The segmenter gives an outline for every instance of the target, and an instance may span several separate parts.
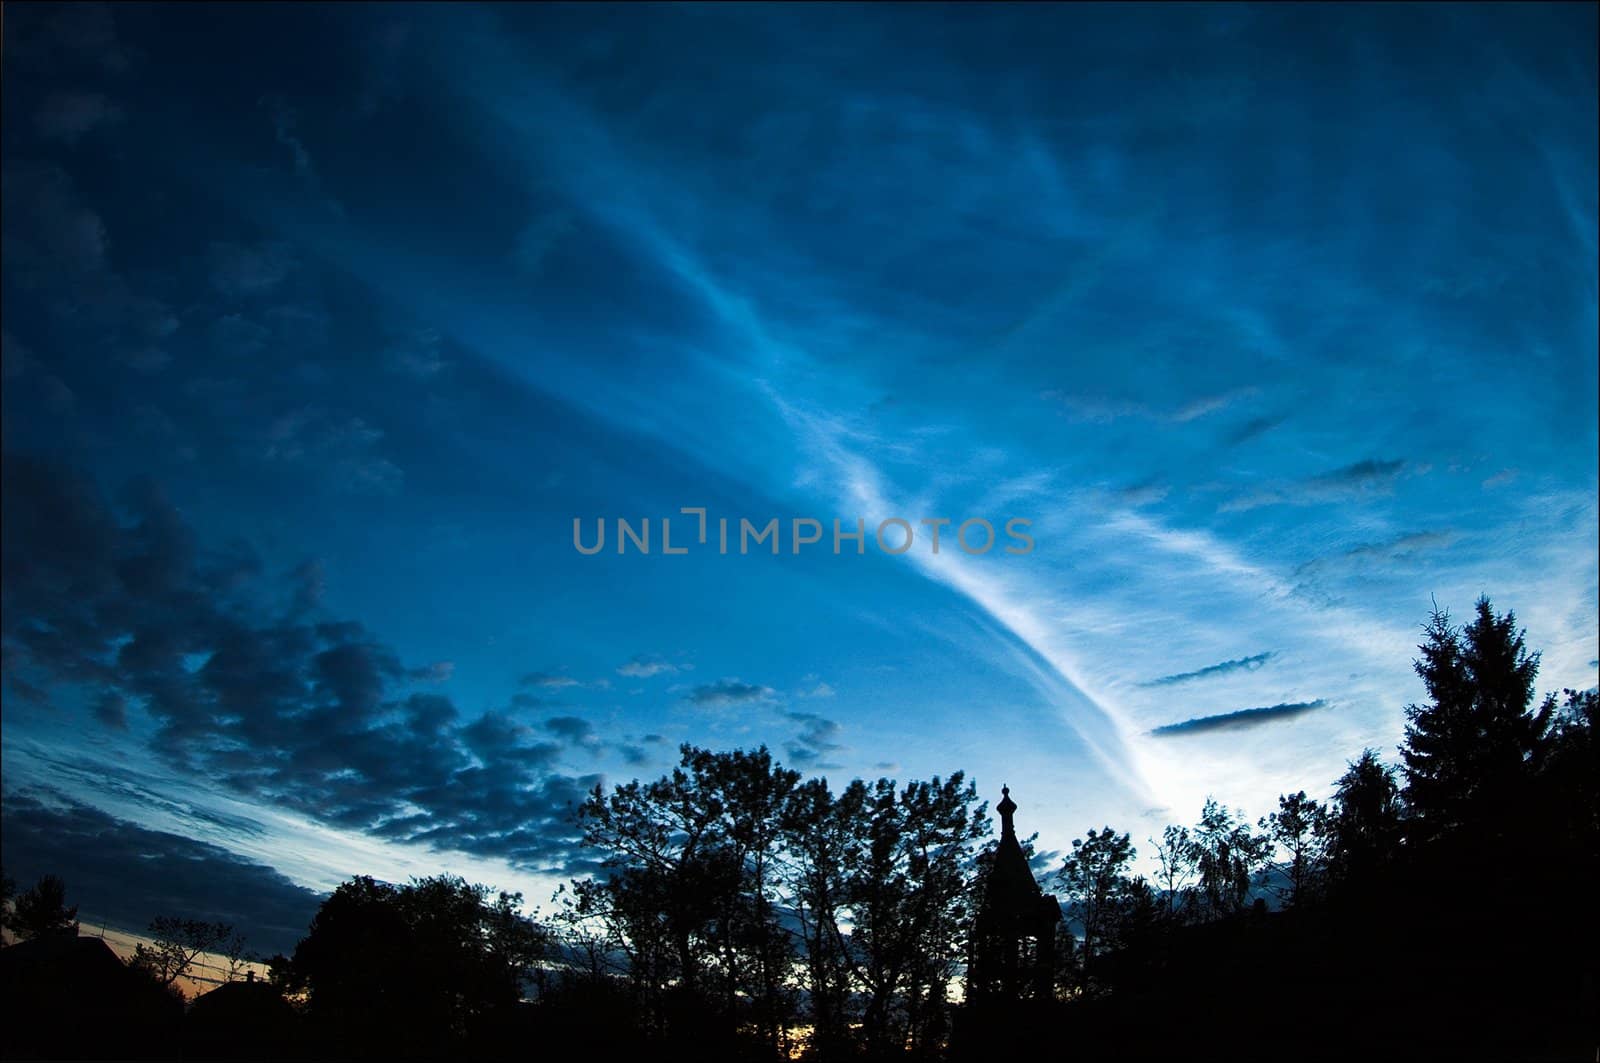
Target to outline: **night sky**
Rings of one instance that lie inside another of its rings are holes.
[[[592,868],[566,817],[588,788],[668,770],[684,740],[721,749],[767,744],[785,764],[834,780],[968,772],[991,803],[1007,782],[1046,853],[1105,822],[1142,840],[1196,816],[1207,794],[1261,816],[1285,789],[1324,793],[1365,745],[1393,760],[1405,703],[1424,697],[1410,664],[1433,601],[1464,617],[1480,593],[1514,612],[1543,656],[1538,690],[1594,686],[1597,674],[1596,6],[1413,7],[67,6],[9,3],[4,14],[3,226],[4,372],[4,865],[14,878],[63,873],[84,917],[137,928],[162,911],[233,920],[263,949],[291,947],[321,892],[356,872],[392,879],[447,870],[546,899],[556,882]],[[573,518],[654,524],[652,554],[576,551]],[[781,521],[782,553],[715,551],[717,518]],[[950,548],[955,523],[991,520],[1000,542],[981,557]],[[884,553],[870,529],[891,517],[918,528],[910,551]],[[831,552],[833,519],[867,521],[866,553]],[[1009,518],[1031,520],[1032,553],[1004,554]],[[823,544],[790,552],[793,519],[821,523]],[[708,547],[679,507],[705,507],[713,524]],[[937,556],[919,519],[952,518]],[[689,553],[660,554],[663,517]]]

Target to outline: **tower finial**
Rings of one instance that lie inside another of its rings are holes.
[[[996,811],[1000,814],[1002,821],[1002,838],[1014,837],[1013,815],[1018,806],[1011,798],[1008,786],[1002,785],[1002,800],[996,807]]]

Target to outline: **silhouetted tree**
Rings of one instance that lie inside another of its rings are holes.
[[[1160,841],[1149,839],[1155,851],[1158,863],[1155,885],[1161,895],[1167,922],[1174,924],[1181,922],[1187,915],[1190,907],[1190,886],[1195,877],[1194,849],[1189,831],[1184,827],[1168,825],[1164,830]]]
[[[1600,713],[1600,693],[1593,689],[1583,692],[1564,690],[1565,700],[1554,720],[1540,763],[1536,786],[1537,815],[1528,817],[1530,827],[1537,830],[1548,882],[1592,883],[1600,874],[1600,747],[1595,738],[1596,715]]]
[[[1235,913],[1243,907],[1256,871],[1265,862],[1269,843],[1266,836],[1252,833],[1248,822],[1214,799],[1207,798],[1199,821],[1189,837],[1190,857],[1197,876],[1197,894],[1203,919],[1213,919]]]
[[[322,1035],[332,1041],[331,1046],[356,1054],[407,1039],[406,1034],[428,1017],[409,1009],[410,998],[419,994],[413,983],[414,970],[423,964],[410,943],[410,924],[398,901],[398,888],[363,875],[339,885],[315,914],[306,937],[297,944],[290,963],[289,988],[307,993],[308,1011]]]
[[[775,766],[766,750],[712,754],[685,745],[679,768],[655,782],[618,784],[609,795],[597,788],[581,811],[586,843],[600,850],[606,872],[595,879],[574,881],[565,893],[564,928],[586,927],[595,960],[619,954],[647,1026],[659,1034],[692,1036],[703,1054],[716,1028],[758,1041],[771,1054],[779,1053],[801,995],[795,974],[800,973],[813,1017],[813,1046],[868,1040],[876,1051],[895,1044],[934,1048],[942,1043],[948,1018],[948,987],[964,953],[964,929],[970,915],[967,876],[987,820],[965,776],[907,783],[854,781],[836,798],[821,779],[801,786],[798,773]],[[792,912],[796,930],[786,931],[776,916]],[[805,950],[797,966],[790,934]]]
[[[1108,826],[1101,831],[1090,830],[1084,838],[1072,841],[1073,848],[1057,875],[1065,888],[1069,909],[1082,926],[1083,938],[1078,954],[1079,989],[1085,993],[1091,992],[1096,959],[1120,945],[1120,932],[1127,918],[1135,886],[1125,873],[1137,852],[1127,834],[1118,835]]]
[[[1581,692],[1567,689],[1565,702],[1554,719],[1540,768],[1545,784],[1547,814],[1568,824],[1573,839],[1591,841],[1600,837],[1600,747],[1595,738],[1596,718],[1600,713],[1600,691],[1593,689]]]
[[[7,926],[20,940],[59,934],[76,935],[78,931],[77,906],[65,904],[66,884],[61,878],[52,874],[45,874],[27,890],[16,896],[7,915]]]
[[[307,991],[309,1016],[344,1052],[376,1056],[437,1057],[455,1052],[475,1020],[517,1001],[526,966],[539,958],[540,930],[516,911],[517,894],[503,894],[491,903],[492,890],[443,874],[396,887],[362,876],[341,884],[321,906],[292,958],[290,985]]]
[[[263,961],[268,969],[267,982],[284,994],[297,988],[297,979],[291,958],[278,952]]]
[[[565,983],[583,982],[592,988],[628,970],[621,954],[622,944],[611,939],[606,928],[580,911],[570,884],[562,884],[553,896],[556,906],[548,925],[554,962],[549,969],[537,970],[534,975],[546,984],[541,987],[541,993],[547,990],[550,977]]]
[[[719,753],[684,745],[679,766],[658,780],[594,789],[580,814],[586,841],[602,859],[602,873],[564,886],[554,932],[520,915],[521,898],[445,876],[395,887],[360,878],[342,885],[323,906],[292,960],[273,957],[273,984],[309,993],[308,1012],[335,1054],[381,1056],[479,1054],[510,1029],[610,1036],[622,1056],[658,1051],[708,1059],[933,1057],[951,1051],[985,1059],[1021,1011],[984,1027],[980,995],[969,994],[962,1022],[984,1035],[950,1044],[949,984],[981,936],[973,920],[996,847],[980,848],[988,818],[963,774],[908,783],[854,780],[840,792],[779,766],[765,749]],[[1582,938],[1595,917],[1540,904],[1575,895],[1600,871],[1600,772],[1593,732],[1599,694],[1567,691],[1565,706],[1528,710],[1537,656],[1483,600],[1475,624],[1458,633],[1436,613],[1420,670],[1435,701],[1409,710],[1407,777],[1431,831],[1444,835],[1523,811],[1524,844],[1541,858],[1537,877],[1524,864],[1491,887],[1449,873],[1448,846],[1411,844],[1396,772],[1368,749],[1348,765],[1326,807],[1302,791],[1280,795],[1277,811],[1253,824],[1210,797],[1194,827],[1168,826],[1155,841],[1156,879],[1131,878],[1132,839],[1107,827],[1075,841],[1058,874],[1083,937],[1081,947],[1059,923],[1055,988],[1012,1003],[1035,1009],[1022,1025],[1052,1031],[1058,1014],[1079,1044],[1117,1055],[1133,1017],[1161,1013],[1175,1032],[1212,1019],[1236,992],[1261,1000],[1267,1026],[1290,1033],[1305,999],[1337,999],[1353,975],[1402,1048],[1472,1043],[1460,1020],[1481,1012],[1520,1032],[1551,1006],[1564,1032],[1579,1028],[1560,986],[1581,984],[1594,965],[1565,940]],[[1460,945],[1459,928],[1482,901],[1472,890],[1527,913],[1516,933]],[[1247,907],[1257,871],[1275,857],[1280,876],[1270,884],[1293,916],[1226,920]],[[1504,972],[1532,970],[1552,955],[1557,964],[1544,979],[1497,985]],[[1184,1043],[1169,1030],[1127,1054],[1167,1054]],[[1342,1058],[1351,1046],[1336,1033],[1308,1053]],[[532,975],[540,985],[539,1007],[511,1007]],[[1392,963],[1374,972],[1365,933],[1381,940]],[[1500,773],[1486,786],[1455,777],[1478,764]],[[1505,1054],[1506,1040],[1484,1043],[1484,1055]],[[795,1026],[810,1028],[803,1045],[791,1043]],[[1431,897],[1424,909],[1403,907],[1415,896]],[[1473,749],[1472,733],[1499,754]]]
[[[691,762],[693,770],[722,806],[728,855],[741,872],[737,890],[722,914],[724,983],[731,1011],[739,999],[749,1000],[752,1026],[771,1051],[777,1052],[796,1005],[796,996],[788,986],[787,975],[794,958],[790,938],[779,924],[775,899],[779,881],[775,873],[792,791],[801,780],[798,772],[776,765],[764,746],[753,752],[741,750],[719,753],[697,749]]]
[[[224,950],[235,935],[232,927],[225,923],[159,916],[147,926],[152,939],[150,944],[138,943],[131,964],[146,972],[163,987],[174,986],[178,979],[190,971],[202,953]],[[242,937],[238,943],[242,952]]]
[[[1327,809],[1321,802],[1310,799],[1303,790],[1291,795],[1280,795],[1278,811],[1261,820],[1259,826],[1266,830],[1271,841],[1286,857],[1281,868],[1285,882],[1273,888],[1286,908],[1301,905],[1313,896],[1325,866],[1329,821]]]
[[[549,929],[521,913],[524,897],[520,892],[498,891],[493,902],[487,902],[485,893],[481,891],[478,916],[483,942],[481,961],[491,981],[499,981],[502,985],[489,987],[488,998],[512,1001],[519,999],[523,991],[523,983],[550,955],[552,940]]]
[[[892,1045],[928,1052],[938,1047],[946,1031],[949,983],[965,951],[961,933],[971,918],[971,897],[965,881],[979,840],[988,832],[988,821],[973,786],[958,771],[945,780],[913,781],[897,792],[894,780],[880,779],[867,790],[867,819],[854,840],[858,848],[848,880],[848,899],[853,929],[851,940],[860,957],[853,970],[865,997],[863,1017],[868,1053],[885,1054]]]
[[[1329,820],[1329,874],[1341,887],[1364,883],[1394,859],[1401,841],[1401,801],[1394,769],[1382,763],[1372,749],[1366,749],[1349,767],[1337,783]]]
[[[573,915],[605,926],[609,940],[628,956],[629,978],[654,1029],[669,1028],[664,1008],[671,997],[675,1012],[695,1016],[694,1035],[704,1037],[709,1014],[721,1013],[724,1033],[752,1032],[775,1050],[795,1001],[785,981],[792,954],[773,900],[778,881],[773,874],[788,796],[798,782],[798,773],[775,765],[767,749],[715,754],[684,744],[679,767],[655,782],[619,784],[608,796],[597,786],[580,811],[585,844],[602,851],[605,877],[572,883]],[[688,1019],[672,1033],[690,1034]]]
[[[234,930],[217,950],[225,964],[225,982],[236,981],[246,970],[252,958],[247,949],[248,938],[240,932]]]
[[[1133,876],[1123,887],[1123,896],[1116,910],[1116,923],[1113,929],[1113,938],[1121,950],[1137,954],[1150,952],[1158,936],[1171,928],[1172,924],[1168,908],[1155,887],[1143,876]]]
[[[16,891],[16,886],[14,880],[0,869],[0,927],[9,928],[11,924],[12,905]],[[5,944],[3,936],[0,936],[0,948]]]
[[[810,1048],[825,1058],[846,1053],[857,1012],[853,1006],[853,956],[845,931],[851,872],[860,853],[855,842],[863,821],[867,795],[866,785],[857,779],[835,798],[824,779],[809,779],[791,791],[784,823],[785,879],[801,935],[805,985],[811,1029]]]
[[[1407,724],[1402,752],[1406,782],[1404,795],[1417,837],[1426,841],[1465,827],[1499,830],[1517,816],[1534,761],[1547,734],[1556,703],[1552,695],[1537,709],[1531,707],[1540,654],[1528,652],[1512,611],[1497,617],[1487,597],[1478,599],[1475,619],[1463,628],[1453,626],[1446,611],[1433,612],[1414,668],[1427,686],[1430,702],[1406,707]]]

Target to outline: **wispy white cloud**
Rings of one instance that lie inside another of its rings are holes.
[[[664,674],[674,674],[683,670],[692,670],[692,665],[675,663],[655,655],[638,655],[616,668],[616,673],[621,676],[633,678],[646,678]]]
[[[1127,116],[1078,117],[1105,137],[1086,149],[1035,126],[1020,133],[983,115],[864,91],[834,134],[849,148],[855,127],[923,131],[869,175],[852,166],[850,150],[817,163],[804,189],[788,186],[783,122],[730,124],[749,139],[748,166],[722,178],[652,141],[649,115],[617,115],[551,71],[528,69],[503,41],[475,40],[473,76],[460,82],[528,176],[564,194],[525,218],[536,266],[582,240],[613,243],[695,322],[684,334],[629,334],[672,369],[638,376],[555,350],[541,355],[537,386],[758,496],[865,518],[1011,508],[1035,516],[1036,554],[1012,561],[914,550],[895,563],[973,607],[991,623],[949,638],[1023,679],[1056,716],[1041,723],[1081,739],[1099,767],[1152,804],[1181,808],[1213,788],[1258,805],[1297,770],[1308,787],[1365,744],[1391,745],[1398,733],[1398,704],[1415,686],[1408,659],[1431,590],[1456,595],[1473,580],[1530,589],[1533,559],[1548,547],[1572,585],[1530,612],[1573,659],[1593,660],[1592,615],[1579,619],[1593,574],[1553,545],[1571,530],[1526,514],[1522,557],[1487,557],[1485,544],[1514,519],[1453,494],[1435,519],[1422,501],[1445,492],[1433,426],[1411,421],[1416,407],[1448,424],[1450,403],[1392,383],[1428,371],[1437,353],[1412,339],[1416,322],[1395,322],[1394,349],[1352,357],[1334,322],[1367,319],[1385,306],[1354,247],[1366,246],[1365,215],[1328,200],[1340,243],[1275,222],[1271,234],[1214,230],[1193,215],[1135,209],[1135,161],[1118,149]],[[969,220],[997,218],[1083,254],[1028,276],[1027,295],[988,291],[938,299],[902,297],[942,239],[960,246]],[[943,213],[894,212],[898,171],[943,174],[931,144],[967,165],[1004,158],[992,183],[953,181]],[[529,320],[460,303],[455,339],[521,368]],[[782,209],[804,195],[836,194],[849,217],[844,241],[871,272],[838,255],[824,262],[812,230],[786,226]],[[1147,733],[1176,719],[1223,717],[1242,706],[1306,705],[1328,706],[1241,731],[1196,730],[1178,751]],[[1312,261],[1324,269],[1324,314],[1308,318],[1297,294],[1235,279],[1293,274]],[[1232,173],[1223,166],[1194,175],[1204,208],[1230,203]],[[1218,351],[1225,379],[1168,353],[1203,343]],[[1234,123],[1246,113],[1235,85],[1226,105],[1185,119]],[[632,679],[670,673],[681,666],[643,657],[616,670]],[[713,702],[746,696],[708,683],[696,689]],[[1271,667],[1224,666],[1256,659],[1272,645]],[[1218,508],[1204,482],[1236,492]],[[1206,682],[1141,685],[1187,674]],[[1528,491],[1528,473],[1502,488]],[[962,363],[991,364],[992,380]]]

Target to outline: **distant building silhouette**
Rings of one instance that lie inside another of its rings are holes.
[[[975,1004],[1051,998],[1056,970],[1055,938],[1061,918],[1060,906],[1053,895],[1044,894],[1033,876],[1015,830],[1013,817],[1018,806],[1011,799],[1008,786],[1002,788],[1002,801],[995,807],[1002,820],[1002,834],[990,868],[973,929],[973,944],[967,982],[967,998]]]
[[[302,1051],[299,1016],[277,988],[263,981],[255,981],[252,970],[246,980],[225,983],[195,999],[184,1021],[183,1048],[185,1059],[273,1059],[296,1058]]]

